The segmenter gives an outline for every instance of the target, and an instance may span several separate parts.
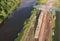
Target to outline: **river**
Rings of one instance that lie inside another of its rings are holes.
[[[31,14],[32,8],[33,10],[33,5],[35,5],[36,1],[37,0],[22,0],[21,3],[22,4],[18,7],[17,8],[14,12],[11,12],[13,13],[9,15],[8,18],[0,28],[0,41],[14,41],[14,40],[16,37],[18,33],[23,27],[24,21],[29,18],[29,17]]]

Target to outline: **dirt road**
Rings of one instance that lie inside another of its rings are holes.
[[[52,41],[50,40],[51,36],[51,31],[52,29],[50,23],[50,19],[49,12],[51,11],[44,11],[46,12],[42,11],[43,12],[39,15],[44,14],[46,14],[39,17],[45,16],[44,17],[42,20],[39,18],[38,22],[37,31],[36,29],[36,34],[35,38],[39,40],[37,41]],[[48,0],[47,4],[45,5],[51,8],[54,7],[55,2],[54,4],[55,0]],[[40,22],[41,20],[43,22]],[[58,0],[56,0],[56,1],[57,1]],[[45,18],[45,19],[44,20],[44,18]],[[47,19],[46,20],[46,18],[47,18]],[[40,25],[39,26],[39,24],[40,24]],[[37,32],[38,32],[38,33],[37,34]],[[45,37],[45,35],[46,35],[46,36]]]

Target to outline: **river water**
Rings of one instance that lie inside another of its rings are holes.
[[[28,19],[31,14],[32,8],[33,10],[33,5],[35,5],[36,1],[37,0],[22,0],[21,3],[22,4],[18,7],[17,8],[11,15],[10,14],[8,18],[0,28],[0,41],[14,41],[14,40],[16,37],[19,31],[23,28],[23,24],[26,19]]]

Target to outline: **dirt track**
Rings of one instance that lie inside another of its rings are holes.
[[[44,12],[43,10],[41,14],[46,14],[41,16],[40,17],[44,16],[42,20],[40,18],[38,21],[42,21],[42,22],[38,22],[38,25],[37,28],[38,28],[38,30],[36,30],[36,36],[35,36],[35,39],[37,39],[38,41],[51,41],[50,37],[51,38],[51,30],[52,30],[51,25],[50,25],[50,16],[49,16],[49,13],[50,11],[46,11]],[[54,3],[55,1],[54,0],[48,0],[47,4],[45,4],[51,8],[54,6]],[[52,2],[50,3],[50,2]],[[56,0],[57,1],[57,0]],[[40,24],[40,25],[39,25]],[[39,30],[40,29],[40,30]],[[38,33],[37,33],[38,32]]]

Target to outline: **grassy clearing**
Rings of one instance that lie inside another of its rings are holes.
[[[45,5],[46,4],[48,0],[38,0],[37,3],[37,5]]]

